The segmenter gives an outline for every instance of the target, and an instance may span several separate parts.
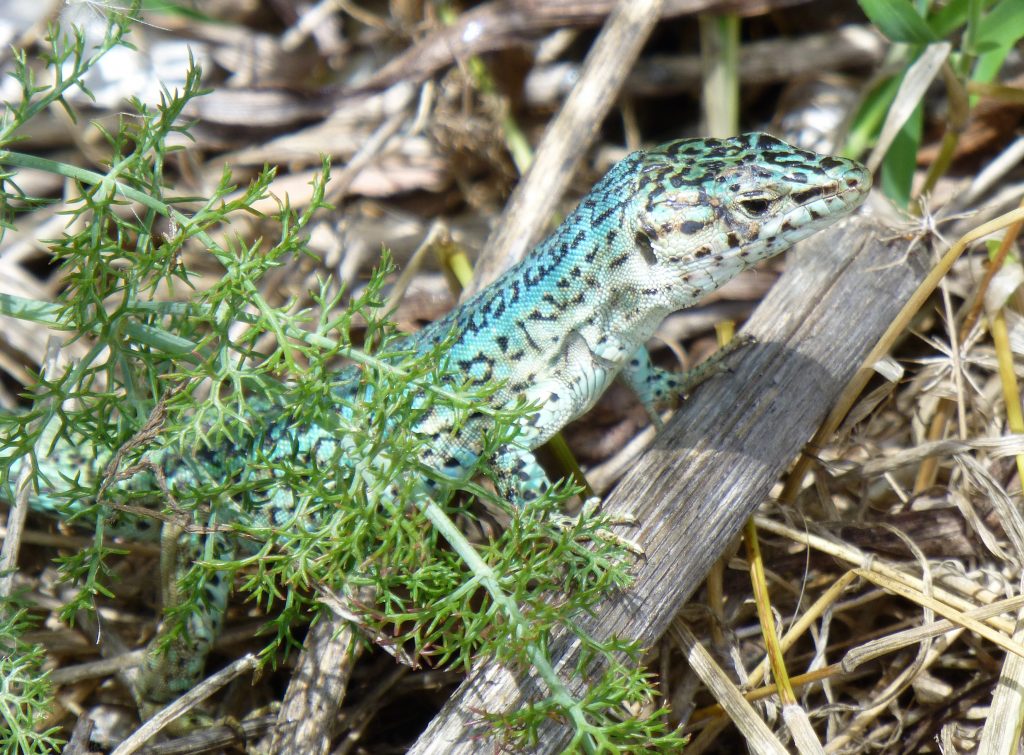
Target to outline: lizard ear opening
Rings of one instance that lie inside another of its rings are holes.
[[[652,243],[648,235],[642,231],[638,231],[635,236],[635,245],[641,256],[649,265],[657,265],[658,259],[653,249]]]

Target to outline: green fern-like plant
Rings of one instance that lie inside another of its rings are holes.
[[[119,554],[109,522],[126,512],[207,532],[222,530],[248,545],[229,559],[211,550],[177,581],[183,602],[172,608],[171,622],[188,614],[202,601],[202,584],[216,572],[231,575],[242,592],[268,610],[266,660],[297,644],[292,628],[321,611],[317,591],[370,589],[373,599],[359,617],[368,638],[386,636],[417,662],[467,668],[482,655],[537,669],[551,696],[496,722],[526,743],[545,718],[562,715],[573,727],[580,750],[671,748],[681,743],[659,715],[640,721],[623,714],[624,704],[649,700],[654,694],[646,676],[636,670],[635,648],[583,639],[605,659],[605,671],[584,698],[572,695],[547,658],[546,637],[627,581],[628,553],[600,534],[608,523],[591,512],[569,523],[557,514],[574,489],[559,484],[522,512],[480,486],[489,452],[511,439],[528,407],[488,408],[495,386],[469,389],[445,364],[445,345],[417,356],[383,315],[381,290],[391,269],[387,254],[357,297],[326,277],[309,296],[309,304],[271,301],[259,285],[268,272],[310,254],[303,234],[314,213],[323,210],[329,166],[325,163],[301,212],[280,201],[276,215],[261,219],[274,236],[248,240],[231,235],[232,220],[269,198],[275,171],[267,167],[240,191],[227,171],[208,197],[172,196],[165,173],[169,135],[188,132],[180,117],[187,102],[203,93],[198,68],[190,67],[181,92],[167,92],[156,108],[136,100],[116,131],[106,133],[107,162],[97,170],[12,150],[19,132],[38,112],[57,103],[76,116],[64,98],[101,55],[124,42],[134,10],[112,17],[107,37],[91,52],[80,33],[50,30],[52,83],[39,87],[23,54],[15,59],[14,74],[23,84],[21,101],[8,103],[0,133],[0,223],[14,230],[25,213],[52,200],[30,196],[19,187],[19,170],[33,168],[65,176],[76,190],[60,207],[70,230],[48,243],[67,285],[54,303],[0,295],[0,314],[44,325],[86,345],[85,356],[65,369],[37,376],[24,412],[0,416],[0,497],[14,502],[18,476],[32,489],[52,490],[53,511],[94,528],[93,544],[62,560],[63,574],[80,588],[63,613],[70,620],[109,594],[109,560]],[[291,494],[296,514],[284,522],[247,519],[233,513],[267,478],[210,477],[172,500],[158,490],[132,491],[115,482],[119,473],[159,453],[187,454],[203,449],[232,449],[246,469],[263,470]],[[420,463],[426,438],[411,429],[425,407],[440,406],[457,418],[484,411],[494,420],[480,463],[461,480],[453,481]],[[346,438],[345,463],[322,471],[286,458],[269,463],[254,439],[269,412],[297,428],[317,425]],[[5,687],[5,747],[33,741],[24,751],[41,751],[52,745],[54,733],[31,734],[45,707],[46,684],[24,681]],[[467,494],[505,508],[511,524],[490,543],[472,545],[452,521],[466,509]],[[0,664],[20,654],[24,668],[38,669],[38,652],[17,640],[27,623],[16,603],[0,605]],[[55,480],[45,460],[62,442],[82,449],[88,464]],[[358,399],[338,406],[339,364],[355,364],[345,379],[359,381]],[[194,289],[200,273],[188,263],[196,257],[217,262],[219,275]],[[440,486],[430,501],[415,493],[423,475]],[[351,328],[358,319],[373,349],[357,348]]]

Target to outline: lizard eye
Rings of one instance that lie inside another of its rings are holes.
[[[644,261],[651,266],[658,264],[658,259],[654,251],[650,237],[644,231],[638,231],[635,236],[635,241],[636,247]]]
[[[749,217],[753,218],[762,217],[770,211],[776,198],[774,195],[762,192],[749,192],[737,198],[737,203],[741,211]]]

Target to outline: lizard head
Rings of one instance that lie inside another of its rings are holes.
[[[764,133],[752,133],[725,139],[684,139],[668,143],[643,154],[634,208],[628,216],[635,222],[634,236],[641,255],[652,265],[659,265],[675,284],[673,307],[686,306],[759,261],[775,255],[854,210],[865,198],[871,186],[871,175],[861,164],[849,159],[827,156],[800,149]]]

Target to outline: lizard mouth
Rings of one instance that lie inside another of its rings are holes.
[[[845,164],[831,181],[795,190],[790,196],[792,207],[790,214],[802,213],[810,224],[816,228],[819,221],[823,222],[838,215],[845,215],[856,209],[865,199],[871,188],[870,174],[860,165],[852,161],[844,161]]]

